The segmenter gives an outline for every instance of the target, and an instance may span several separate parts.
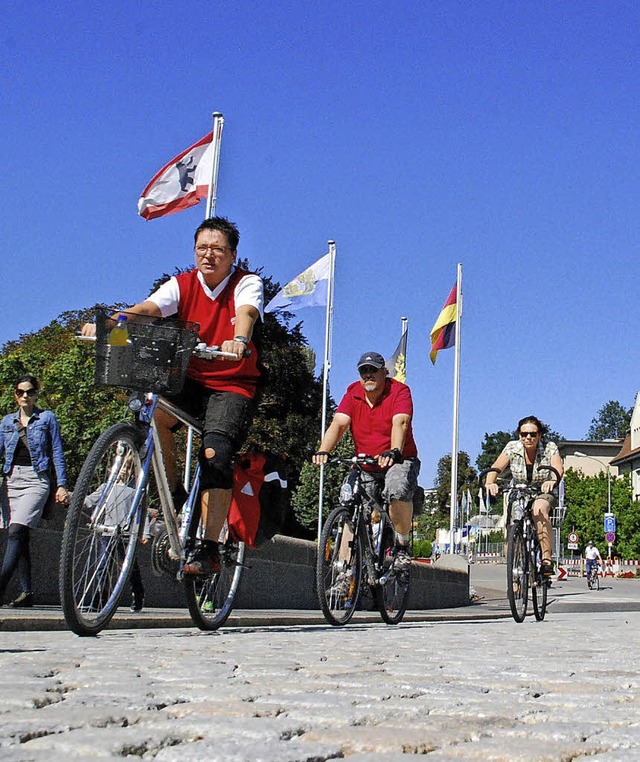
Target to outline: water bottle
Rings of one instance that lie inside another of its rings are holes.
[[[108,357],[108,383],[115,385],[126,385],[129,375],[130,368],[129,357],[131,349],[128,340],[127,316],[119,314],[116,324],[111,330],[108,336],[107,359]]]
[[[127,346],[128,340],[127,315],[119,315],[115,326],[110,331],[108,339],[108,344],[111,346]]]

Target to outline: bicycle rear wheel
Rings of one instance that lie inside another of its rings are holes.
[[[411,569],[401,573],[396,573],[393,568],[393,550],[395,542],[394,530],[389,523],[385,522],[383,528],[378,557],[381,574],[379,586],[375,588],[376,600],[382,619],[388,624],[394,625],[400,623],[406,610],[411,577]]]
[[[332,511],[324,524],[318,546],[316,569],[317,592],[321,609],[326,620],[334,626],[342,626],[349,622],[355,612],[360,589],[362,572],[362,555],[360,539],[355,533],[351,509],[340,506]]]
[[[60,565],[60,595],[65,620],[72,631],[79,635],[96,635],[107,625],[117,609],[119,600],[131,573],[146,512],[146,504],[144,487],[135,500],[135,488],[141,476],[142,467],[139,452],[142,441],[141,433],[130,423],[124,422],[110,427],[95,442],[82,468],[74,490],[63,532]]]
[[[220,572],[206,576],[185,576],[183,580],[188,609],[194,624],[202,630],[209,631],[216,630],[226,622],[232,611],[234,602],[240,583],[245,552],[245,543],[236,541],[227,535],[227,539],[219,544],[221,568]],[[194,541],[190,542],[191,548],[195,546],[195,530]],[[194,519],[193,524],[197,529],[198,521]]]
[[[513,524],[508,528],[507,573],[507,594],[512,615],[515,621],[520,623],[525,620],[528,598],[528,557],[526,551],[522,527],[520,524]]]

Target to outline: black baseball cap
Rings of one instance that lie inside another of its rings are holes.
[[[365,352],[360,358],[358,362],[357,367],[359,369],[364,366],[371,366],[380,369],[385,366],[385,361],[384,357],[380,354],[376,352]]]

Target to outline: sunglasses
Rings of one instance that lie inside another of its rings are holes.
[[[521,438],[525,438],[529,437],[532,438],[536,438],[539,434],[539,432],[535,431],[537,432],[520,432],[520,436]]]
[[[34,397],[37,392],[38,391],[34,388],[30,388],[25,390],[21,389],[17,389],[15,390],[15,394],[17,397],[21,397],[25,395],[29,397]]]
[[[381,370],[381,369],[371,366],[364,366],[359,368],[359,372],[360,376],[373,375]]]

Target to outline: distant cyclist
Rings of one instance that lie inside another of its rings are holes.
[[[546,577],[553,574],[550,510],[557,505],[557,482],[553,473],[546,470],[540,471],[540,465],[552,466],[563,477],[563,463],[556,442],[542,443],[542,436],[549,430],[536,416],[527,416],[519,421],[517,430],[520,439],[508,442],[504,449],[491,467],[502,471],[509,465],[514,483],[535,485],[539,491],[533,503],[532,510],[542,554],[542,572]],[[497,472],[489,472],[486,479],[486,490],[492,496],[498,495]]]
[[[411,559],[408,545],[412,522],[413,498],[420,466],[412,430],[413,403],[409,386],[389,378],[383,356],[376,352],[366,352],[360,357],[357,366],[361,379],[349,385],[324,436],[319,449],[312,459],[317,466],[326,463],[328,456],[347,430],[351,430],[357,453],[375,457],[378,462],[377,468],[368,468],[371,478],[364,484],[368,492],[374,493],[378,482],[383,482],[385,498],[390,502],[389,512],[396,534],[396,542],[394,550],[394,568],[398,571],[405,571],[410,567]]]
[[[591,569],[595,566],[597,571],[598,565],[604,563],[598,549],[594,544],[593,541],[589,541],[584,553],[584,557],[586,561],[586,575],[589,580]]]

